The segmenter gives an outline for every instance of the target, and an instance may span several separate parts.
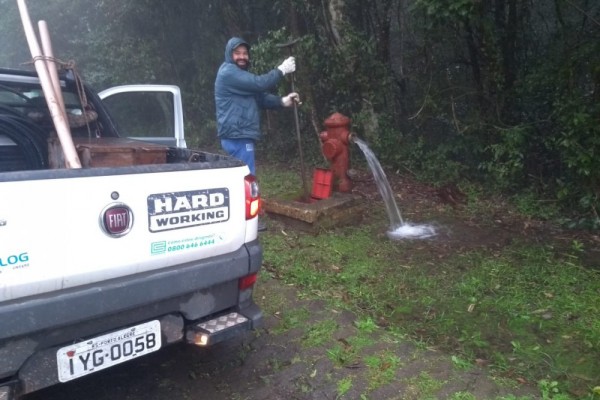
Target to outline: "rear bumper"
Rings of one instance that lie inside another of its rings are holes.
[[[112,280],[93,285],[55,292],[0,305],[0,380],[18,377],[20,384],[19,392],[28,393],[57,383],[56,360],[56,350],[62,346],[153,319],[160,319],[164,345],[183,340],[189,331],[204,321],[233,312],[243,315],[248,322],[236,328],[236,332],[255,328],[262,322],[262,313],[251,298],[251,289],[240,293],[238,286],[239,278],[258,271],[262,262],[262,250],[257,240],[229,254],[208,259]]]

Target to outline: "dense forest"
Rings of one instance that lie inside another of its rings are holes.
[[[98,0],[94,1],[28,0],[32,20],[47,20],[57,59],[72,60],[86,81],[98,89],[125,83],[167,83],[179,85],[184,92],[186,131],[190,145],[217,148],[214,115],[213,83],[228,37],[240,35],[252,44],[253,71],[261,73],[277,65],[289,53],[276,45],[298,39],[292,50],[297,59],[295,86],[303,98],[300,115],[305,150],[311,163],[322,163],[317,136],[329,114],[338,111],[352,118],[352,130],[372,147],[382,164],[401,173],[409,173],[437,185],[470,182],[514,198],[538,214],[560,211],[575,225],[599,228],[600,184],[600,2],[591,0],[222,0]],[[29,54],[15,0],[0,0],[0,66],[31,68]],[[289,161],[298,158],[293,122],[288,113],[266,113],[263,118],[265,139],[259,147],[269,160]],[[276,88],[283,94],[290,90],[290,79]]]

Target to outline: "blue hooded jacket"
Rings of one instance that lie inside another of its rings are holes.
[[[221,139],[247,139],[258,140],[260,136],[260,108],[282,108],[281,97],[266,92],[273,89],[284,75],[277,67],[264,75],[256,75],[240,68],[233,62],[232,51],[239,46],[244,44],[249,50],[250,46],[243,39],[235,37],[229,40],[225,49],[225,60],[218,70],[215,82],[215,99],[218,135]]]

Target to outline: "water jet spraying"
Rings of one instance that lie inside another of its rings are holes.
[[[412,238],[419,239],[431,237],[436,235],[435,229],[431,226],[427,225],[413,225],[405,223],[402,217],[396,202],[388,180],[378,160],[366,142],[358,138],[351,136],[350,140],[358,146],[364,154],[375,180],[380,194],[384,202],[390,223],[390,227],[386,234],[391,240],[397,240],[407,238]]]

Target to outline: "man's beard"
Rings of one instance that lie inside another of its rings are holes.
[[[248,70],[250,66],[250,61],[248,60],[238,60],[237,62],[236,60],[236,64],[240,69],[247,70]]]

